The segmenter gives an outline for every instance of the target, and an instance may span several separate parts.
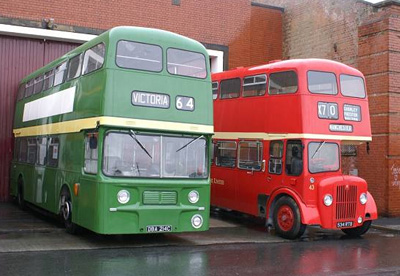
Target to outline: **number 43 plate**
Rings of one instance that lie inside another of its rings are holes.
[[[147,232],[149,233],[166,232],[171,232],[172,230],[172,226],[170,225],[150,225],[152,226],[147,226]]]

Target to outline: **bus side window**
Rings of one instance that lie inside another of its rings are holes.
[[[236,150],[236,142],[232,141],[221,141],[217,142],[216,147],[215,162],[216,166],[227,167],[232,167],[232,168],[236,166],[237,151]]]
[[[85,140],[85,153],[84,170],[86,173],[95,174],[97,173],[98,153],[98,148],[97,143],[94,143],[94,137],[97,138],[97,134],[89,133],[91,134],[86,135]]]
[[[47,165],[50,167],[56,167],[58,166],[59,152],[59,138],[57,137],[50,137],[48,143],[47,161]]]
[[[39,165],[44,165],[46,164],[47,146],[47,138],[45,137],[41,137],[37,139],[38,141],[38,146],[37,151],[38,149],[37,158],[38,156],[37,163]]]
[[[18,159],[19,163],[20,162],[26,163],[27,162],[27,158],[28,146],[27,139],[25,138],[21,138],[19,154]]]
[[[218,97],[218,90],[219,86],[218,82],[212,82],[212,94],[213,100],[217,99]]]
[[[82,67],[81,65],[82,63],[82,54],[80,54],[76,56],[72,58],[71,58],[69,62],[67,72],[68,70],[67,77],[67,81],[74,79],[80,76]]]
[[[287,142],[286,153],[286,165],[285,169],[287,175],[299,176],[302,172],[303,168],[303,149],[302,144],[300,140],[293,140]]]
[[[270,156],[269,163],[268,167],[269,173],[276,174],[281,174],[282,172],[282,167],[283,147],[283,142],[281,141],[271,141],[270,144],[269,154]]]
[[[296,72],[292,71],[287,71],[283,72],[271,73],[269,79],[269,94],[274,95],[285,94],[296,93],[296,92],[298,88],[298,81]]]
[[[235,79],[230,79],[222,80],[220,83],[220,98],[222,99],[226,99],[235,98],[239,97],[241,88],[241,82],[240,78],[233,78]]]
[[[258,141],[242,141],[240,142],[239,143],[239,156],[238,167],[241,169],[260,171],[262,166],[262,143]]]
[[[63,63],[56,67],[55,71],[54,82],[54,86],[56,86],[60,84],[64,83],[66,69],[67,67],[67,62],[63,62]]]
[[[27,162],[30,164],[34,164],[36,163],[37,155],[37,139],[35,138],[29,138],[28,141],[28,158]]]
[[[253,76],[245,77],[243,81],[243,97],[247,97],[260,96],[264,95],[266,91],[266,83],[267,79],[266,75],[255,75],[257,76]]]
[[[101,68],[104,62],[105,50],[105,45],[102,43],[99,44],[87,50],[86,51],[84,55],[83,61],[83,65],[82,74],[83,75],[87,74]]]

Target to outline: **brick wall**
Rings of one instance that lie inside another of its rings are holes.
[[[120,25],[128,25],[157,28],[172,31],[192,38],[204,43],[229,46],[229,68],[241,66],[246,66],[282,58],[282,11],[252,5],[250,0],[219,1],[207,0],[198,1],[188,0],[181,0],[179,5],[172,5],[172,0],[133,1],[129,0],[111,1],[94,1],[96,2],[74,0],[57,2],[57,6],[48,1],[34,0],[30,1],[16,0],[1,0],[0,5],[0,17],[14,18],[27,20],[40,21],[45,18],[53,18],[56,25],[68,25],[105,30]]]
[[[272,5],[283,7],[285,9],[283,19],[283,28],[284,42],[283,55],[285,59],[302,58],[326,58],[342,62],[350,65],[357,66],[358,44],[358,27],[361,21],[369,17],[373,12],[373,7],[368,4],[354,0],[256,0],[257,2]]]
[[[366,20],[359,28],[359,68],[366,76],[369,99],[373,137],[370,156],[360,156],[360,166],[372,192],[377,200],[378,208],[381,215],[400,216],[400,95],[400,39],[398,35],[400,31],[400,8],[396,5],[388,5]]]

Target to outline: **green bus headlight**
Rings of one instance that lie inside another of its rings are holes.
[[[120,190],[117,195],[118,202],[122,204],[126,204],[129,201],[130,197],[130,193],[128,191],[124,190]]]
[[[189,202],[195,204],[193,203],[197,203],[199,199],[199,194],[196,190],[192,190],[194,191],[189,192],[188,197]]]

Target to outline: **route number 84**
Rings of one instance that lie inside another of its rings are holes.
[[[195,109],[195,105],[194,98],[190,97],[178,96],[176,98],[176,108],[179,110],[192,111]]]

